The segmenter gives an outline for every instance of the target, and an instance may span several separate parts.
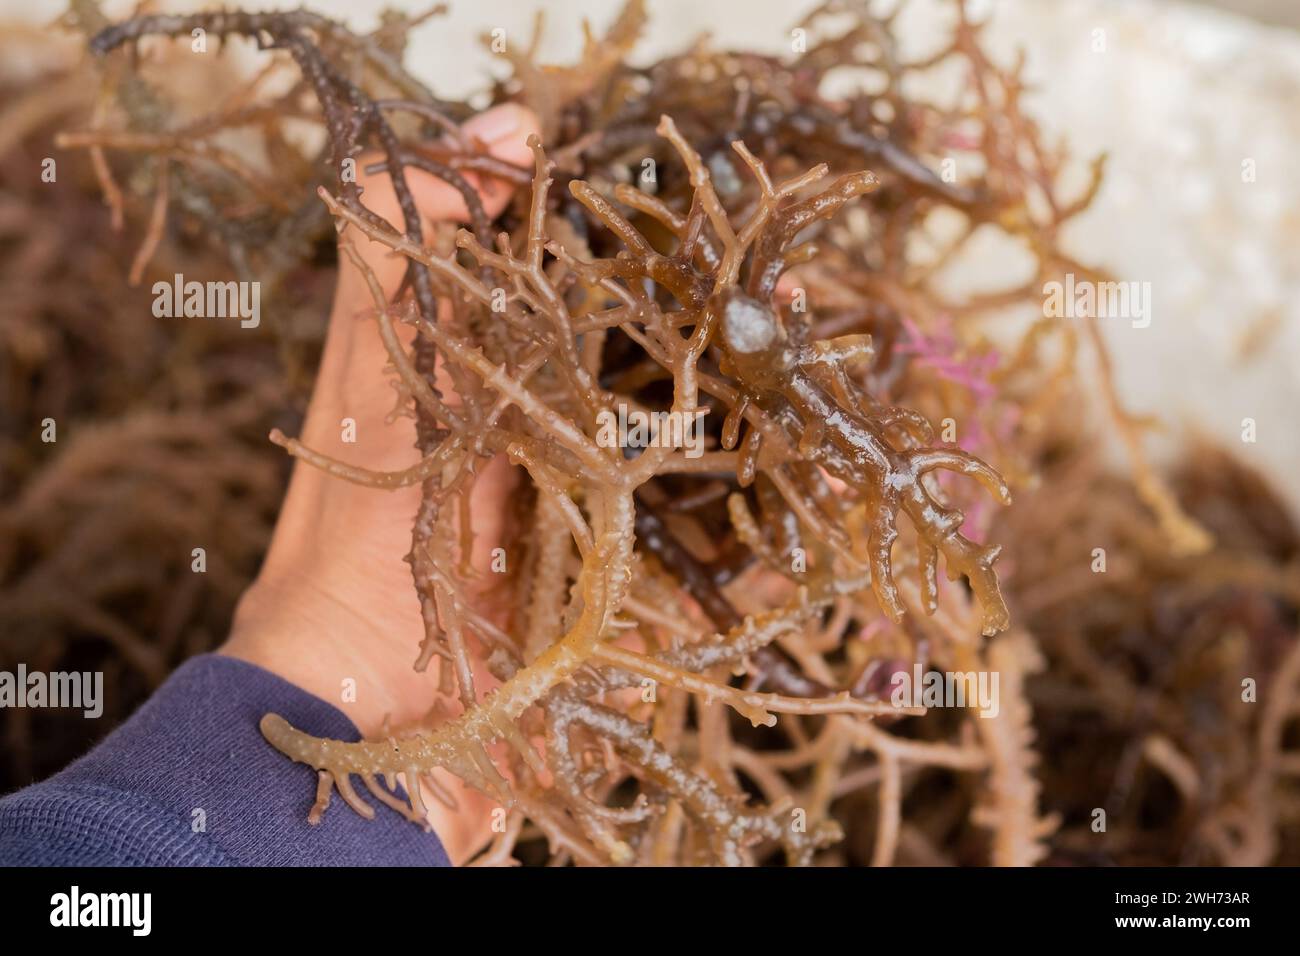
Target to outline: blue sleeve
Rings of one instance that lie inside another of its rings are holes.
[[[316,771],[285,758],[263,739],[256,724],[266,712],[276,712],[307,732],[339,739],[359,740],[358,730],[340,710],[258,666],[212,653],[192,659],[177,670],[134,715],[85,756],[47,780],[0,799],[0,866],[29,865],[109,866],[450,865],[439,840],[383,806],[369,822],[337,799],[315,827],[305,821],[315,790]]]

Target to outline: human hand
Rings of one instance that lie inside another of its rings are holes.
[[[419,485],[389,491],[362,487],[333,477],[298,460],[261,572],[240,601],[230,638],[220,652],[255,663],[341,708],[367,737],[380,733],[387,718],[396,728],[424,717],[435,699],[438,678],[436,666],[421,674],[412,668],[424,632],[409,566],[404,560],[420,495]],[[340,272],[319,374],[300,436],[304,446],[373,470],[403,470],[418,461],[413,420],[405,416],[388,423],[395,396],[384,369],[389,361],[373,319],[374,304],[362,272],[345,256],[340,256]],[[438,801],[429,801],[431,822],[453,862],[461,862],[488,837],[491,802],[441,772],[437,780],[455,795],[460,809],[454,813]],[[505,500],[514,482],[509,464],[500,456],[480,471],[471,500],[471,520],[477,534],[473,566],[486,572],[491,550],[501,538]],[[525,141],[538,125],[527,110],[507,103],[467,121],[462,132],[485,143],[494,157],[527,167],[533,159]],[[462,196],[442,180],[410,168],[406,177],[421,213],[426,238],[437,221],[468,221]],[[389,297],[397,291],[408,260],[352,231],[348,238]],[[357,162],[363,204],[398,227],[403,220],[387,174],[365,175],[365,160]],[[478,182],[466,175],[478,188],[488,215],[495,217],[507,204],[513,187],[496,180]],[[454,391],[439,371],[438,385],[450,405],[455,403]],[[343,420],[354,421],[355,442],[343,441]],[[415,331],[401,324],[398,330],[408,347]],[[347,680],[354,681],[355,694],[342,693]]]

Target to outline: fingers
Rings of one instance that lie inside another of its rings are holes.
[[[466,140],[479,141],[491,156],[516,165],[531,166],[532,155],[526,144],[529,135],[540,129],[531,111],[514,104],[503,104],[472,118],[461,127]],[[461,192],[433,174],[411,167],[405,168],[405,178],[419,211],[426,242],[432,235],[435,222],[469,222],[469,212]],[[365,167],[381,158],[371,153],[358,161],[361,203],[401,231],[406,225],[388,173],[364,174]],[[347,230],[342,241],[350,241],[377,278],[386,295],[393,295],[400,284],[407,261],[380,242],[370,241],[355,230]],[[335,315],[349,315],[374,307],[369,291],[357,267],[341,256],[338,290],[336,294]],[[503,212],[515,189],[510,183],[466,171],[465,178],[478,192],[490,219]]]
[[[532,155],[526,144],[528,136],[539,131],[536,119],[530,111],[516,104],[503,104],[470,119],[461,128],[467,139],[480,141],[494,158],[529,168],[532,163]],[[407,170],[407,181],[426,223],[445,221],[469,222],[470,216],[462,194],[439,178],[421,170]],[[503,211],[513,192],[512,185],[490,177],[480,177],[473,173],[466,173],[465,178],[476,187],[489,217],[494,218]]]
[[[326,453],[351,461],[367,461],[368,467],[387,470],[409,466],[413,455],[409,418],[386,424],[395,396],[389,378],[383,371],[389,360],[373,319],[375,303],[365,279],[349,257],[341,255],[334,309],[314,395],[303,431],[303,440]],[[495,157],[513,163],[532,161],[526,138],[538,128],[531,111],[507,103],[470,119],[461,129],[466,140],[479,142]],[[431,174],[408,168],[407,180],[426,226],[426,238],[432,235],[433,222],[467,220],[468,214],[462,193]],[[370,242],[355,229],[346,230],[341,240],[350,242],[375,274],[388,297],[397,292],[408,261],[379,242]],[[400,228],[403,218],[388,174],[361,175],[362,203]],[[507,182],[465,174],[480,191],[489,216],[497,216],[509,201],[514,188]],[[344,417],[356,422],[355,446],[339,446],[339,421]],[[414,330],[399,324],[399,337],[408,344]],[[367,161],[357,163],[363,171]]]

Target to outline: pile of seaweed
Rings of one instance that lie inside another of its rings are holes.
[[[83,124],[55,111],[65,146],[83,149],[109,208],[51,217],[52,197],[32,186],[28,219],[78,225],[56,235],[44,274],[71,268],[124,319],[110,332],[83,298],[63,303],[30,266],[17,276],[33,316],[4,333],[16,425],[5,449],[6,527],[3,654],[49,665],[89,653],[150,685],[180,658],[216,639],[265,542],[282,475],[257,436],[291,405],[312,314],[335,263],[324,253],[337,225],[344,254],[367,238],[406,258],[406,282],[393,300],[377,290],[373,312],[424,458],[405,472],[384,472],[272,433],[301,462],[375,490],[421,484],[407,552],[426,635],[411,657],[460,713],[361,744],[312,740],[272,714],[262,724],[271,744],[320,771],[315,819],[335,791],[358,812],[373,813],[351,781],[417,822],[441,792],[427,774],[446,768],[499,801],[508,822],[479,862],[672,863],[1270,863],[1296,860],[1297,532],[1274,495],[1225,454],[1196,446],[1173,484],[1146,461],[1142,423],[1121,406],[1096,322],[1041,318],[1043,284],[1066,275],[1101,277],[1061,247],[1061,229],[1090,206],[1103,170],[1048,142],[1021,106],[1022,64],[994,64],[962,3],[930,57],[904,61],[893,32],[896,11],[832,1],[801,19],[808,43],[784,59],[698,44],[645,68],[628,63],[646,13],[633,1],[572,67],[541,66],[531,50],[505,49],[514,69],[490,99],[525,104],[541,121],[531,169],[502,163],[459,129],[471,108],[437,98],[400,66],[406,34],[422,20],[393,15],[364,37],[309,12],[147,15],[109,27],[89,0],[77,0],[69,21],[90,36],[101,93]],[[172,274],[176,256],[213,256],[271,289],[277,317],[264,338],[159,324],[145,307],[117,304],[122,275]],[[491,586],[491,612],[476,604],[467,503],[487,459],[501,454],[519,471],[511,569]],[[163,93],[195,31],[222,45],[256,44],[259,64],[251,77],[222,73],[219,108]],[[890,690],[915,670],[998,675],[997,712],[899,705]],[[979,232],[1014,241],[1034,266],[1002,288],[954,298],[944,279]],[[704,417],[704,450],[608,447],[599,423],[628,410]],[[463,193],[472,228],[426,235],[404,177],[417,168]],[[404,218],[400,228],[368,211],[351,169],[391,175]],[[97,262],[84,237],[119,220],[141,241],[133,262]],[[490,221],[467,174],[520,186],[512,206]],[[914,79],[946,71],[964,79],[950,100],[918,99]],[[194,537],[214,542],[221,574],[190,573]],[[45,756],[30,725],[9,719],[10,739]],[[432,376],[448,368],[460,402],[448,405]],[[59,443],[40,445],[36,421],[59,420]],[[1097,448],[1121,447],[1123,468],[1103,466]],[[418,331],[410,350],[392,332],[404,322]],[[486,664],[492,687],[476,686],[474,662]],[[40,153],[43,122],[24,147]]]

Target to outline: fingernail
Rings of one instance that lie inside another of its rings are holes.
[[[510,105],[501,105],[474,117],[464,124],[463,131],[487,144],[498,143],[517,131],[520,126],[519,110]]]

